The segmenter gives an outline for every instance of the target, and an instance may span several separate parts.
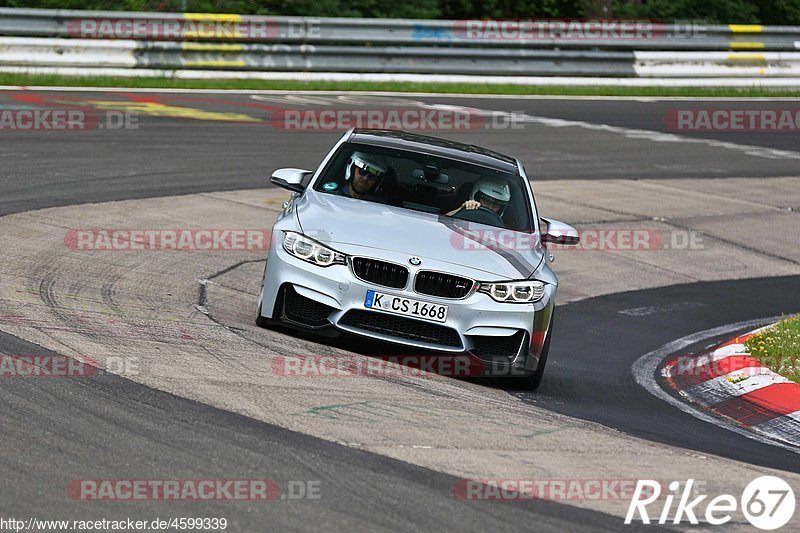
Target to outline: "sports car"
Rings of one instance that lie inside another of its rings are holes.
[[[577,231],[564,223],[539,217],[531,184],[520,160],[476,146],[400,131],[351,129],[335,144],[315,171],[287,168],[275,171],[270,181],[293,192],[273,228],[258,304],[256,323],[263,327],[281,325],[296,329],[367,337],[440,356],[458,354],[479,362],[487,375],[503,376],[522,389],[535,390],[542,381],[552,333],[557,280],[548,263],[548,244],[569,245],[578,243]]]

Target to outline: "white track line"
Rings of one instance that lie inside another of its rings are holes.
[[[505,117],[513,123],[530,123],[555,128],[576,127],[592,131],[620,135],[626,138],[636,140],[644,140],[661,143],[677,143],[701,145],[735,151],[745,155],[770,159],[800,160],[800,152],[794,151],[769,148],[759,146],[720,141],[706,138],[685,136],[671,133],[610,125],[606,124],[531,115],[521,112],[514,112],[491,110],[469,107],[441,104],[427,104],[422,107],[429,109],[441,109],[488,114]]]
[[[479,109],[467,107],[431,104],[424,107],[470,110],[498,115],[514,120],[556,128],[569,127],[578,127],[587,130],[620,135],[626,138],[656,142],[698,144],[740,152],[745,155],[769,159],[800,160],[800,152],[767,148],[758,146],[719,141],[711,139],[691,137],[657,131],[629,128],[589,122],[537,116],[522,113]],[[360,94],[373,96],[422,95],[434,97],[495,98],[499,95],[456,95],[413,93],[382,93],[374,92],[352,93],[345,92],[283,91],[167,89],[84,88],[51,87],[0,86],[0,90],[26,90],[72,92],[90,92],[94,91],[105,92],[157,92],[223,94],[286,94],[290,95],[305,94],[336,94]],[[583,99],[611,100],[615,98],[597,97],[579,97]],[[571,97],[553,97],[559,99],[568,99]],[[634,97],[629,99],[638,100]]]

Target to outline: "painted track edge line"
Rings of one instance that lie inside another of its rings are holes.
[[[690,405],[680,401],[662,389],[655,379],[656,370],[664,358],[690,345],[708,338],[723,335],[747,328],[763,326],[781,320],[784,316],[775,316],[766,318],[755,319],[721,326],[693,333],[670,342],[642,356],[633,363],[631,370],[635,381],[652,395],[666,402],[676,408],[699,419],[721,428],[738,434],[761,443],[779,447],[800,455],[800,448],[775,440],[774,436],[770,438],[756,430],[746,430],[742,428],[724,423],[720,420]]]

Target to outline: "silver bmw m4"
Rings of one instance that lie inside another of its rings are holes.
[[[479,147],[405,132],[377,130],[350,130],[333,146],[316,171],[289,168],[276,171],[270,181],[293,192],[275,223],[265,269],[256,320],[258,326],[284,325],[290,328],[367,337],[444,357],[456,354],[478,362],[486,375],[509,376],[516,387],[532,390],[542,381],[552,330],[557,280],[546,259],[548,243],[578,244],[577,231],[565,224],[538,216],[532,187],[519,160]]]

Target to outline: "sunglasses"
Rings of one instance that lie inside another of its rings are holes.
[[[361,176],[373,181],[377,180],[379,176],[375,174],[369,172],[358,167],[356,167],[357,171]]]
[[[487,198],[483,198],[479,201],[484,204],[487,204],[494,207],[500,208],[504,207],[507,203],[492,200],[492,199]]]

